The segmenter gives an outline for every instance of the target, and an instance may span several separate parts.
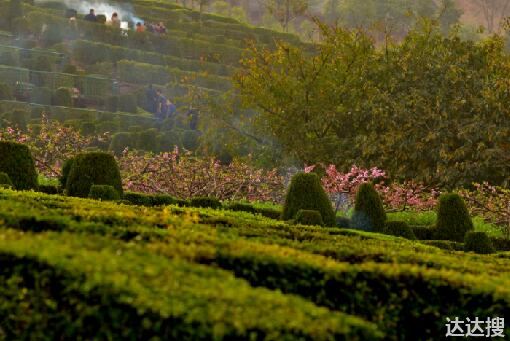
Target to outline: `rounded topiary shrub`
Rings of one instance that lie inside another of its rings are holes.
[[[102,152],[81,153],[75,157],[66,182],[66,188],[68,196],[84,197],[88,197],[92,185],[111,185],[121,197],[123,193],[121,178],[119,169],[114,157],[110,154]]]
[[[327,226],[335,226],[336,223],[335,214],[330,200],[323,188],[317,175],[312,173],[299,173],[293,177],[286,196],[284,207],[282,215],[283,220],[289,220],[294,219],[299,210],[314,210],[320,212],[323,222]]]
[[[88,197],[91,199],[106,201],[110,201],[119,200],[120,196],[113,186],[107,185],[91,185]]]
[[[1,172],[0,173],[0,188],[12,188],[13,184],[10,178],[7,173]]]
[[[210,197],[195,197],[190,200],[190,206],[192,207],[205,208],[210,208],[217,209],[222,207],[222,205],[220,201],[216,198]]]
[[[62,87],[56,90],[53,96],[52,103],[52,104],[57,106],[72,107],[72,97],[70,89]]]
[[[383,233],[386,234],[401,237],[412,240],[413,240],[417,239],[413,231],[409,225],[406,222],[402,221],[390,221],[386,222],[385,227]]]
[[[151,196],[151,202],[152,206],[160,206],[173,205],[177,203],[177,199],[169,195],[165,194],[156,194]]]
[[[466,233],[464,241],[464,251],[471,251],[480,254],[490,254],[496,252],[491,241],[488,236],[485,232],[477,232],[471,231]]]
[[[349,218],[343,217],[336,217],[336,227],[341,228],[349,228],[351,223]]]
[[[307,225],[313,225],[322,226],[324,225],[322,217],[319,211],[311,210],[299,210],[296,215],[295,218],[295,222],[296,224]]]
[[[369,183],[361,184],[356,195],[354,211],[351,221],[351,227],[357,229],[374,232],[381,232],[384,230],[386,219],[386,215],[381,198],[375,189],[373,185]]]
[[[473,224],[466,206],[462,198],[458,194],[452,193],[445,194],[440,197],[437,212],[436,234],[435,239],[444,240],[450,240],[459,242],[463,242],[466,233],[473,230]]]
[[[38,182],[37,173],[34,160],[28,147],[22,144],[12,142],[0,141],[0,172],[4,172],[8,175],[15,189],[22,190],[34,189],[37,188]]]

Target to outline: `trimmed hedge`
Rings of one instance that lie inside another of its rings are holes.
[[[490,254],[496,252],[488,236],[485,232],[479,232],[471,231],[466,233],[464,243],[464,250],[474,252],[480,254]]]
[[[123,193],[120,172],[117,164],[114,158],[111,154],[100,152],[92,152],[79,154],[74,159],[66,183],[66,188],[68,196],[88,197],[92,185],[110,185],[122,196]]]
[[[228,205],[228,209],[233,211],[240,212],[245,212],[249,213],[256,214],[257,211],[253,205],[245,203],[241,203],[237,202],[238,203],[232,203]]]
[[[15,189],[22,190],[36,189],[38,185],[38,178],[34,160],[28,147],[25,145],[17,143],[4,141],[0,141],[0,172],[6,173],[9,177]]]
[[[388,221],[385,223],[385,227],[383,233],[386,234],[401,237],[408,239],[413,240],[417,239],[413,231],[407,223],[403,221]]]
[[[107,185],[91,185],[88,197],[91,199],[106,201],[112,201],[119,200],[120,196],[113,186]]]
[[[296,224],[318,226],[323,226],[324,224],[320,212],[312,210],[299,210],[296,215],[295,218],[295,222]]]
[[[72,167],[74,162],[74,158],[71,158],[64,161],[62,168],[61,176],[59,178],[59,182],[61,186],[65,188],[67,184],[67,180]]]
[[[190,203],[191,207],[203,208],[207,208],[218,209],[222,207],[222,205],[220,201],[216,198],[210,197],[195,197],[190,200]]]
[[[423,225],[412,225],[410,227],[414,234],[418,240],[433,240],[436,233],[435,232],[435,227]]]
[[[38,187],[38,191],[42,193],[53,195],[60,194],[60,191],[58,187],[54,185],[39,185]]]
[[[294,219],[299,210],[315,210],[321,213],[323,221],[326,226],[335,226],[335,214],[330,200],[323,188],[317,175],[313,173],[299,173],[292,178],[291,183],[286,196],[282,217],[285,220],[289,220]]]
[[[0,302],[0,318],[3,322],[2,331],[6,339],[22,339],[29,329],[31,339],[127,339],[140,340],[159,339],[174,340],[197,339],[259,339],[370,340],[380,339],[381,334],[374,325],[344,314],[317,307],[304,299],[288,296],[262,288],[255,288],[222,270],[148,253],[135,245],[130,246],[107,238],[84,238],[79,235],[63,234],[59,236],[33,236],[2,231],[0,241]],[[24,313],[19,307],[30,307],[30,314]]]
[[[386,219],[386,214],[380,197],[373,185],[369,183],[361,184],[356,195],[354,211],[351,221],[351,227],[357,229],[373,232],[381,232],[384,230]]]
[[[148,194],[133,192],[125,192],[123,198],[123,199],[131,204],[135,205],[144,206],[160,206],[173,205],[177,204],[178,200],[173,197],[169,195],[161,194]]]
[[[473,223],[463,199],[457,193],[441,194],[438,205],[437,212],[436,235],[436,239],[463,242],[466,233],[474,229]]]

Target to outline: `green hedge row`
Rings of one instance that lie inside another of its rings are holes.
[[[117,62],[124,59],[142,63],[165,66],[178,69],[185,71],[198,72],[203,71],[214,75],[227,76],[233,73],[235,69],[227,65],[195,60],[191,59],[186,59],[140,50],[90,41],[78,40],[73,42],[72,46],[73,56],[77,60],[89,65],[101,62]]]
[[[0,285],[2,332],[9,339],[18,339],[30,334],[30,338],[51,339],[65,338],[96,339],[221,339],[273,339],[356,340],[379,340],[380,334],[374,326],[357,318],[315,306],[305,300],[254,287],[224,271],[175,259],[171,260],[107,238],[66,234],[52,234],[45,236],[22,235],[13,231],[2,231],[0,241]]]
[[[179,69],[156,65],[125,60],[121,60],[117,64],[118,75],[120,80],[131,83],[144,84],[159,84],[163,85],[168,83],[175,84],[179,84],[184,79],[189,79],[191,83],[204,88],[222,91],[228,91],[231,87],[231,82],[229,78],[212,75],[183,71]]]

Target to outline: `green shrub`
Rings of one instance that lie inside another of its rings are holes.
[[[256,213],[268,218],[276,220],[280,220],[282,216],[282,212],[280,210],[272,208],[263,208],[255,207],[255,209]]]
[[[474,252],[480,254],[490,254],[496,252],[486,232],[480,232],[470,231],[466,233],[464,243],[464,250]]]
[[[109,185],[92,185],[89,192],[88,197],[91,199],[106,201],[113,201],[121,199],[119,194],[115,189],[115,188]]]
[[[20,190],[28,190],[37,188],[38,178],[34,160],[28,147],[25,145],[12,142],[0,141],[0,172],[6,173],[9,177],[15,189]]]
[[[199,134],[197,131],[191,130],[185,130],[182,137],[182,141],[183,147],[187,150],[191,151],[195,151],[198,149],[199,145]]]
[[[354,212],[351,221],[351,227],[366,231],[377,232],[381,232],[384,230],[386,219],[386,214],[380,197],[372,184],[366,183],[360,186],[357,193],[355,203]]]
[[[235,203],[231,203],[228,207],[229,210],[240,212],[246,212],[254,214],[256,213],[256,210],[253,205],[246,203],[241,203],[237,202]]]
[[[403,221],[388,221],[385,223],[385,227],[383,233],[386,234],[401,237],[412,240],[413,240],[417,239],[413,231],[407,223]]]
[[[119,105],[117,107],[119,111],[131,113],[137,113],[138,108],[137,103],[137,97],[133,94],[125,94],[127,95],[123,95],[119,96],[117,104]]]
[[[324,224],[322,218],[322,217],[319,211],[311,210],[303,210],[303,209],[298,211],[295,217],[295,222],[296,224],[318,226],[323,226]]]
[[[121,132],[114,134],[111,141],[109,149],[111,151],[117,155],[121,155],[126,148],[130,148],[131,149],[136,146],[135,145],[135,141],[136,142],[134,137],[133,134],[126,132]]]
[[[74,161],[74,158],[71,158],[64,161],[62,168],[61,177],[60,175],[59,181],[60,185],[64,188],[66,187],[68,177]]]
[[[191,207],[205,208],[209,208],[216,209],[223,207],[222,206],[221,202],[216,198],[210,197],[195,197],[190,200],[190,203]]]
[[[53,71],[52,68],[52,64],[50,59],[46,56],[41,55],[36,57],[30,62],[30,66],[29,68],[36,71],[42,71],[49,72]]]
[[[7,173],[1,172],[0,173],[0,188],[12,188],[13,186],[13,184],[10,178]]]
[[[6,124],[5,125],[16,127],[22,131],[26,131],[27,129],[27,122],[30,115],[30,113],[24,110],[16,109],[15,108],[12,112],[8,112],[2,115],[2,117]]]
[[[119,128],[119,124],[114,121],[108,121],[103,121],[96,124],[96,132],[99,134],[109,133],[113,133],[118,132]]]
[[[92,152],[79,154],[75,158],[68,176],[66,185],[67,195],[71,196],[84,197],[88,196],[92,185],[111,185],[121,197],[123,193],[121,178],[118,166],[114,158],[111,154],[100,152]]]
[[[63,73],[72,74],[77,74],[78,72],[78,70],[76,66],[72,64],[66,64],[63,69],[62,71]]]
[[[289,220],[294,218],[299,210],[315,210],[321,213],[323,221],[326,226],[335,226],[335,214],[330,200],[323,188],[317,175],[312,173],[307,174],[303,173],[295,175],[292,180],[286,196],[284,207],[282,215],[283,220]]]
[[[148,151],[156,151],[157,149],[157,137],[158,133],[156,129],[155,128],[151,128],[146,130],[139,133],[138,132],[138,137],[136,143],[138,149]]]
[[[451,193],[449,194],[445,194],[440,196],[437,212],[436,239],[441,240],[448,240],[460,242],[463,242],[466,233],[474,228],[472,221],[466,206],[462,198],[457,194]]]
[[[124,200],[130,203],[130,204],[142,206],[152,206],[152,200],[151,196],[146,194],[134,192],[125,192],[123,196],[123,200]]]
[[[79,129],[81,133],[82,134],[86,136],[90,136],[95,134],[96,130],[96,127],[94,123],[85,121],[86,122],[81,122],[80,125]]]
[[[54,195],[57,194],[61,193],[60,192],[58,187],[54,185],[39,185],[38,187],[38,191],[42,193]]]
[[[53,92],[50,88],[44,87],[37,87],[33,89],[32,90],[30,94],[30,101],[33,103],[44,105],[51,105],[52,103]]]
[[[155,194],[154,196],[153,194],[151,198],[152,202],[152,206],[161,206],[172,205],[176,204],[177,200],[173,197],[169,195],[163,194]]]
[[[73,107],[72,103],[73,103],[72,97],[70,89],[62,87],[56,90],[53,96],[52,103],[53,105],[67,107]]]
[[[13,99],[13,95],[11,89],[8,85],[4,83],[0,83],[0,100],[11,100]]]
[[[336,227],[341,228],[349,228],[351,223],[349,218],[344,217],[336,217]]]
[[[418,240],[433,240],[436,233],[435,231],[435,227],[423,225],[411,225],[413,226],[409,226]]]
[[[510,251],[510,239],[505,238],[501,237],[489,237],[490,240],[496,251]]]
[[[190,202],[188,200],[180,199],[176,199],[176,203],[175,204],[180,207],[188,207],[190,206]]]

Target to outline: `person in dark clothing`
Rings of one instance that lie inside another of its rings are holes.
[[[94,9],[90,9],[90,10],[89,14],[84,17],[85,20],[91,22],[96,22],[97,20],[95,13],[95,10]]]
[[[151,83],[146,91],[146,98],[148,107],[147,110],[153,114],[157,114],[157,98],[158,96],[156,91],[153,87]]]

